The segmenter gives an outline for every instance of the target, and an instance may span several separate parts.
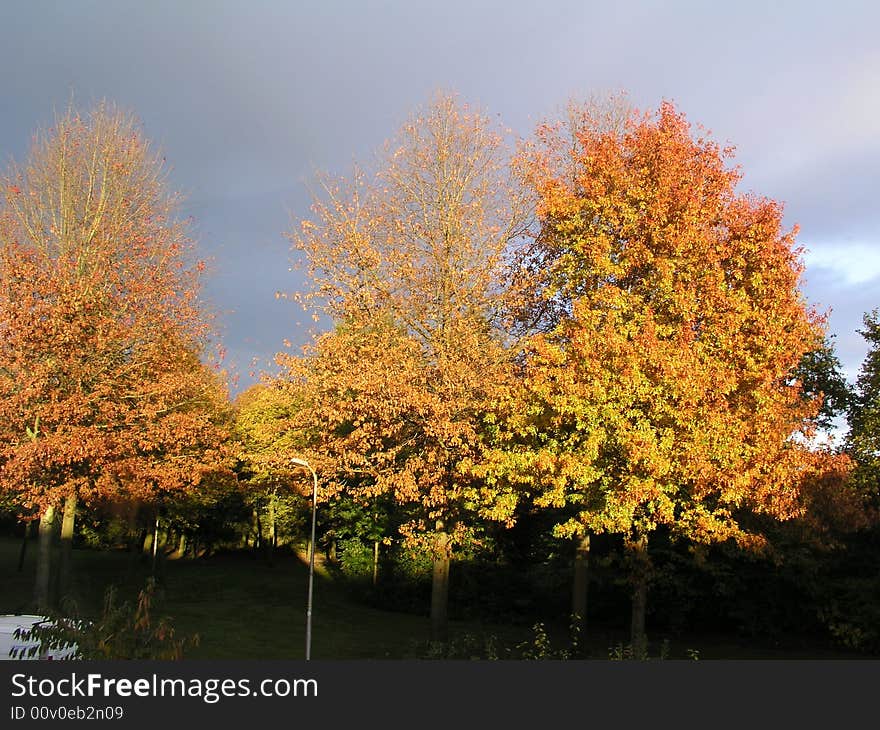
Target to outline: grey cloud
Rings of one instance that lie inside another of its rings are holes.
[[[827,314],[829,332],[835,335],[834,340],[835,349],[848,378],[853,383],[867,351],[867,343],[858,332],[862,327],[863,315],[880,306],[880,277],[858,284],[849,283],[841,273],[828,268],[816,267],[805,271],[803,290],[809,300],[819,312]]]
[[[878,146],[871,134],[877,90],[876,32],[880,11],[868,3],[745,2],[733,4],[675,1],[601,3],[559,2],[291,2],[80,0],[72,2],[3,3],[0,21],[0,65],[3,69],[0,156],[23,157],[32,131],[73,97],[83,105],[106,96],[135,112],[172,166],[172,184],[187,194],[186,213],[194,216],[202,250],[216,262],[205,292],[221,313],[229,359],[241,372],[238,389],[250,382],[247,372],[252,355],[267,363],[285,340],[304,341],[308,325],[291,304],[274,300],[274,290],[298,288],[285,236],[293,218],[307,214],[306,182],[315,168],[345,173],[353,158],[364,159],[437,87],[455,89],[523,135],[572,96],[626,89],[639,106],[653,109],[662,98],[672,98],[692,121],[704,123],[719,140],[736,142],[749,188],[786,201],[786,219],[803,223],[803,240],[831,242],[846,236],[877,236],[879,218],[870,196],[877,188]],[[830,272],[809,271],[809,297],[834,307],[831,323],[848,364],[858,358],[859,346],[850,333],[864,309],[871,309],[877,282],[854,289]]]

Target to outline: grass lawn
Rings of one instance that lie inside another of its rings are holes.
[[[154,616],[169,616],[179,635],[199,634],[201,644],[188,652],[187,658],[218,659],[304,659],[305,615],[308,574],[307,566],[300,557],[280,551],[272,568],[252,553],[241,552],[194,560],[166,560],[160,600],[154,607]],[[317,569],[313,603],[312,659],[397,659],[422,657],[429,634],[428,616],[375,609],[353,598],[343,582]],[[133,599],[150,574],[150,561],[122,552],[76,549],[74,553],[75,586],[73,594],[82,615],[98,615],[106,586],[116,585],[121,599]],[[865,656],[792,637],[763,645],[730,636],[680,636],[668,641],[668,659],[687,659],[695,649],[700,659],[736,659],[861,658]],[[36,544],[30,544],[22,572],[17,571],[19,540],[0,537],[0,613],[30,613]],[[482,648],[491,638],[503,659],[505,649],[535,638],[530,627],[450,621],[450,638]],[[625,616],[617,628],[591,626],[587,644],[589,657],[606,659],[610,648],[627,641]],[[652,635],[651,656],[659,654],[662,636]],[[550,637],[565,637],[564,627],[549,626]]]
[[[155,607],[157,615],[168,615],[179,635],[199,634],[200,645],[187,653],[187,658],[236,659],[304,659],[305,627],[308,568],[301,559],[289,553],[279,552],[272,568],[254,554],[241,552],[194,560],[166,560],[161,599]],[[378,610],[351,598],[343,585],[318,568],[315,577],[313,602],[312,659],[412,658],[429,637],[429,622],[427,616]],[[106,586],[116,585],[121,598],[134,598],[150,574],[150,562],[121,551],[115,552],[75,549],[73,556],[75,574],[74,598],[82,615],[97,615]],[[0,596],[0,613],[29,612],[33,587],[36,544],[30,544],[22,572],[17,572],[19,541],[3,537],[0,541],[0,579],[4,588]],[[485,626],[475,623],[451,622],[451,634],[494,635],[516,642],[527,636],[522,627]]]

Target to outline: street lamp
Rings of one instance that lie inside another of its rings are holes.
[[[299,458],[292,458],[290,463],[307,469],[311,472],[313,479],[311,533],[309,556],[309,570],[306,625],[306,638],[305,659],[310,661],[311,649],[312,608],[313,594],[314,562],[315,546],[316,520],[317,478],[316,472],[306,460]]]

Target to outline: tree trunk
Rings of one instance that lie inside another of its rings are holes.
[[[22,572],[23,570],[31,529],[32,522],[28,521],[25,521],[23,535],[18,562],[17,572]]]
[[[380,545],[380,540],[374,540],[373,553],[373,562],[372,583],[374,587],[377,586],[378,580],[379,551]]]
[[[77,503],[77,497],[76,493],[71,493],[64,499],[64,505],[60,539],[59,580],[59,594],[61,598],[66,597],[70,591],[73,579],[72,549]]]
[[[648,535],[641,535],[630,546],[632,562],[632,581],[633,588],[632,599],[631,642],[633,658],[641,660],[647,658],[646,611],[647,605],[648,583],[650,571],[650,558],[648,552]]]
[[[168,556],[170,543],[172,535],[167,523],[161,523],[157,516],[155,524],[155,535],[153,543],[153,575],[158,583],[165,583],[166,563]]]
[[[186,534],[182,531],[179,535],[178,546],[176,552],[176,557],[183,558],[186,552],[187,544]]]
[[[151,555],[153,551],[153,546],[155,538],[154,532],[149,530],[145,533],[142,548],[142,553],[145,555]]]
[[[431,621],[431,640],[435,642],[446,642],[448,633],[448,595],[450,560],[448,548],[448,535],[444,532],[442,523],[438,521],[434,549],[430,619]]]
[[[157,511],[154,526],[153,537],[151,543],[152,556],[151,563],[151,574],[154,578],[156,577],[157,557],[159,538],[159,516]]]
[[[575,549],[572,597],[572,628],[579,632],[582,637],[587,629],[587,619],[589,571],[590,537],[589,530],[577,541]]]
[[[274,564],[274,549],[276,545],[276,496],[274,493],[270,496],[268,508],[268,532],[266,548],[266,552],[267,562],[270,567]]]
[[[44,511],[40,518],[39,529],[38,556],[35,585],[34,601],[38,612],[45,615],[50,609],[50,594],[51,560],[55,515],[55,505],[50,505]]]
[[[254,538],[253,548],[256,552],[261,548],[262,535],[262,526],[258,510],[253,508],[252,513],[252,526]]]

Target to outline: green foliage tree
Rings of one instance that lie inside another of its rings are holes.
[[[849,430],[847,448],[857,465],[853,478],[862,494],[873,502],[875,509],[878,505],[876,500],[880,494],[880,312],[876,309],[863,316],[864,329],[859,331],[868,343],[869,349],[861,366],[848,413]]]
[[[305,494],[301,489],[301,474],[290,467],[290,458],[303,449],[303,434],[290,427],[293,417],[303,406],[302,393],[277,381],[269,384],[257,384],[246,390],[236,399],[233,435],[236,444],[238,461],[237,472],[246,502],[257,516],[254,540],[255,547],[262,544],[267,561],[272,564],[275,548],[279,541],[279,529],[283,524],[291,532],[302,526]]]
[[[842,372],[841,363],[834,350],[833,335],[825,337],[819,346],[805,353],[793,373],[793,377],[800,382],[804,398],[810,400],[821,398],[821,407],[816,419],[817,425],[822,428],[831,428],[836,418],[847,413],[852,396],[851,389]]]

